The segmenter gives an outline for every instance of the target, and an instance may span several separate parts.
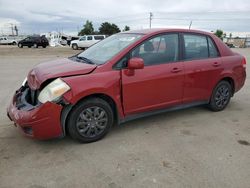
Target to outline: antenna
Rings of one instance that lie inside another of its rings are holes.
[[[192,25],[192,21],[191,19],[189,26],[189,30],[190,30]]]

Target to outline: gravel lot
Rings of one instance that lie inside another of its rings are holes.
[[[88,187],[95,188],[109,187],[113,188],[118,187],[181,187],[203,188],[208,187],[220,188],[224,187],[231,188],[250,188],[250,79],[249,64],[248,68],[248,77],[244,88],[235,95],[227,109],[221,112],[215,113],[201,107],[166,113],[130,122],[115,128],[101,141],[89,144],[80,144],[68,138],[45,141],[38,141],[29,139],[23,136],[6,116],[6,108],[15,90],[19,87],[27,73],[35,64],[45,61],[72,55],[79,52],[66,47],[62,48],[30,49],[26,48],[20,49],[13,46],[0,46],[0,156],[0,187],[36,188],[51,187]],[[250,49],[234,49],[245,55],[250,63]]]

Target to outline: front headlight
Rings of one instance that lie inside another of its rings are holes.
[[[50,102],[58,100],[63,94],[70,90],[70,87],[63,81],[59,78],[53,81],[44,88],[40,93],[38,97],[38,100],[42,103],[46,103],[44,102],[50,101]]]

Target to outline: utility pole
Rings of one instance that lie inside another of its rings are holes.
[[[11,25],[12,36],[14,36],[14,30],[12,22],[10,25]]]
[[[151,30],[151,24],[153,16],[153,13],[152,12],[148,13],[150,14],[149,17],[149,27]]]
[[[17,37],[18,35],[18,29],[16,25],[14,26],[15,34]]]

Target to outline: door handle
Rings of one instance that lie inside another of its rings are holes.
[[[216,67],[220,66],[220,63],[216,62],[215,63],[214,61],[213,66]]]
[[[172,69],[171,72],[173,73],[177,73],[183,70],[181,69],[176,67]]]

